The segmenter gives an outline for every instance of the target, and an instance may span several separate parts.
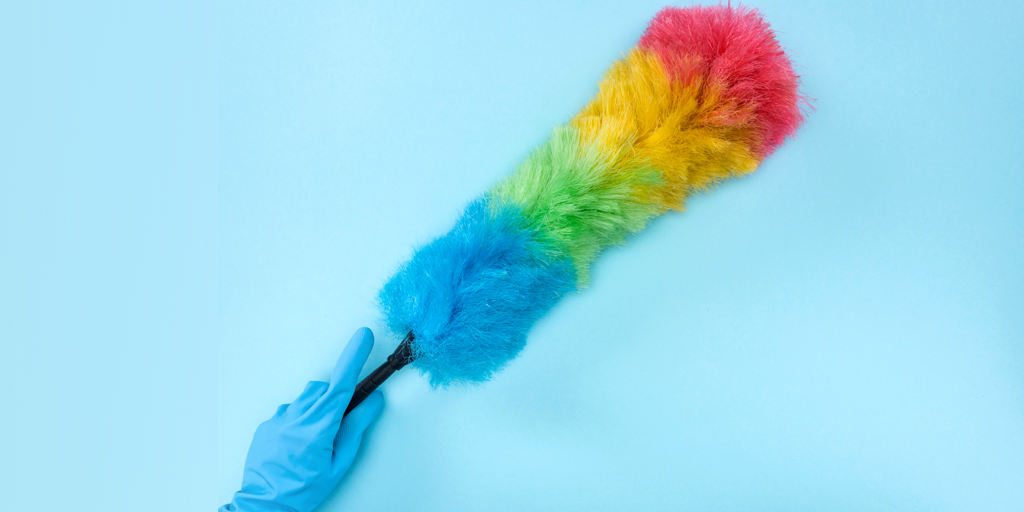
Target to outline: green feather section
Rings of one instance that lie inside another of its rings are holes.
[[[631,159],[610,158],[596,147],[582,144],[578,131],[569,125],[556,127],[550,138],[517,166],[513,174],[492,189],[486,197],[493,210],[505,206],[516,206],[522,213],[524,227],[535,230],[552,249],[570,257],[575,265],[578,286],[585,286],[589,279],[589,267],[598,254],[607,247],[623,243],[628,236],[643,229],[649,220],[663,211],[663,206],[650,198],[650,192],[663,184],[661,173],[657,169]]]

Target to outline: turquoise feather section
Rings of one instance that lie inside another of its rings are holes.
[[[411,330],[415,335],[413,365],[428,375],[433,386],[485,381],[525,347],[527,331],[564,295],[576,288],[576,276],[572,260],[550,246],[535,229],[529,228],[520,211],[514,205],[489,205],[482,199],[471,204],[451,232],[416,250],[414,255],[381,289],[378,299],[389,329],[399,338]]]

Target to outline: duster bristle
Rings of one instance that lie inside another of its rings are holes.
[[[511,207],[491,208],[479,201],[471,204],[451,232],[420,249],[381,290],[380,303],[391,330],[396,333],[415,332],[413,351],[417,365],[429,371],[431,383],[436,386],[457,382],[477,382],[485,380],[523,349],[529,327],[555,304],[561,295],[573,289],[575,280],[570,260],[543,246],[536,234],[523,225],[520,212]]]
[[[736,112],[745,112],[746,119],[755,129],[751,150],[762,158],[769,155],[797,130],[803,119],[798,79],[787,56],[775,38],[770,26],[755,8],[720,6],[708,7],[666,8],[657,14],[638,43],[639,47],[657,54],[673,79],[686,83],[703,75],[709,85],[717,89],[723,103],[735,102]]]
[[[559,254],[568,256],[574,262],[580,284],[588,280],[589,266],[601,250],[611,244],[621,243],[629,235],[643,229],[649,219],[660,213],[660,208],[647,198],[651,190],[663,184],[660,173],[648,164],[607,159],[598,148],[582,144],[577,129],[562,126],[557,128],[549,139],[518,166],[513,174],[494,188],[486,198],[493,208],[500,209],[510,205],[522,212],[523,222],[532,229]]]
[[[413,330],[415,363],[436,386],[485,381],[523,348],[529,328],[566,293],[589,282],[589,266],[602,250],[643,229],[650,219],[669,209],[682,209],[689,194],[707,189],[724,179],[748,173],[792,135],[803,120],[798,78],[767,23],[756,10],[741,7],[665,8],[654,18],[636,48],[612,66],[600,84],[596,97],[567,125],[556,128],[549,140],[529,155],[511,175],[470,206],[451,232],[420,249],[381,290],[379,300],[390,329],[399,337]]]

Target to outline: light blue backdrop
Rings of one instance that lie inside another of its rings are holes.
[[[647,510],[1021,510],[1024,505],[1024,205],[1022,65],[1024,10],[1018,2],[760,2],[755,2],[776,30],[817,106],[798,135],[751,176],[691,200],[688,213],[661,217],[627,246],[608,251],[595,266],[592,287],[565,300],[533,329],[527,349],[504,371],[478,389],[433,391],[417,373],[405,370],[383,386],[387,402],[352,470],[322,510],[396,511]],[[221,9],[219,96],[220,313],[217,504],[227,502],[240,483],[243,462],[254,428],[313,379],[324,380],[351,331],[366,324],[380,335],[369,363],[379,364],[397,341],[383,335],[373,301],[377,289],[416,245],[446,232],[460,211],[588,100],[607,65],[634,45],[661,2],[407,3],[401,2],[232,2]]]

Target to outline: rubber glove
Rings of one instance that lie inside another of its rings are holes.
[[[362,328],[355,333],[343,351],[332,374],[330,383],[312,381],[294,402],[280,406],[273,417],[258,427],[246,458],[241,489],[235,493],[232,502],[219,508],[220,512],[310,512],[320,504],[337,485],[350,466],[360,445],[363,433],[378,415],[383,405],[383,395],[376,390],[347,415],[342,418],[355,388],[359,374],[373,346],[373,334],[368,328]]]

